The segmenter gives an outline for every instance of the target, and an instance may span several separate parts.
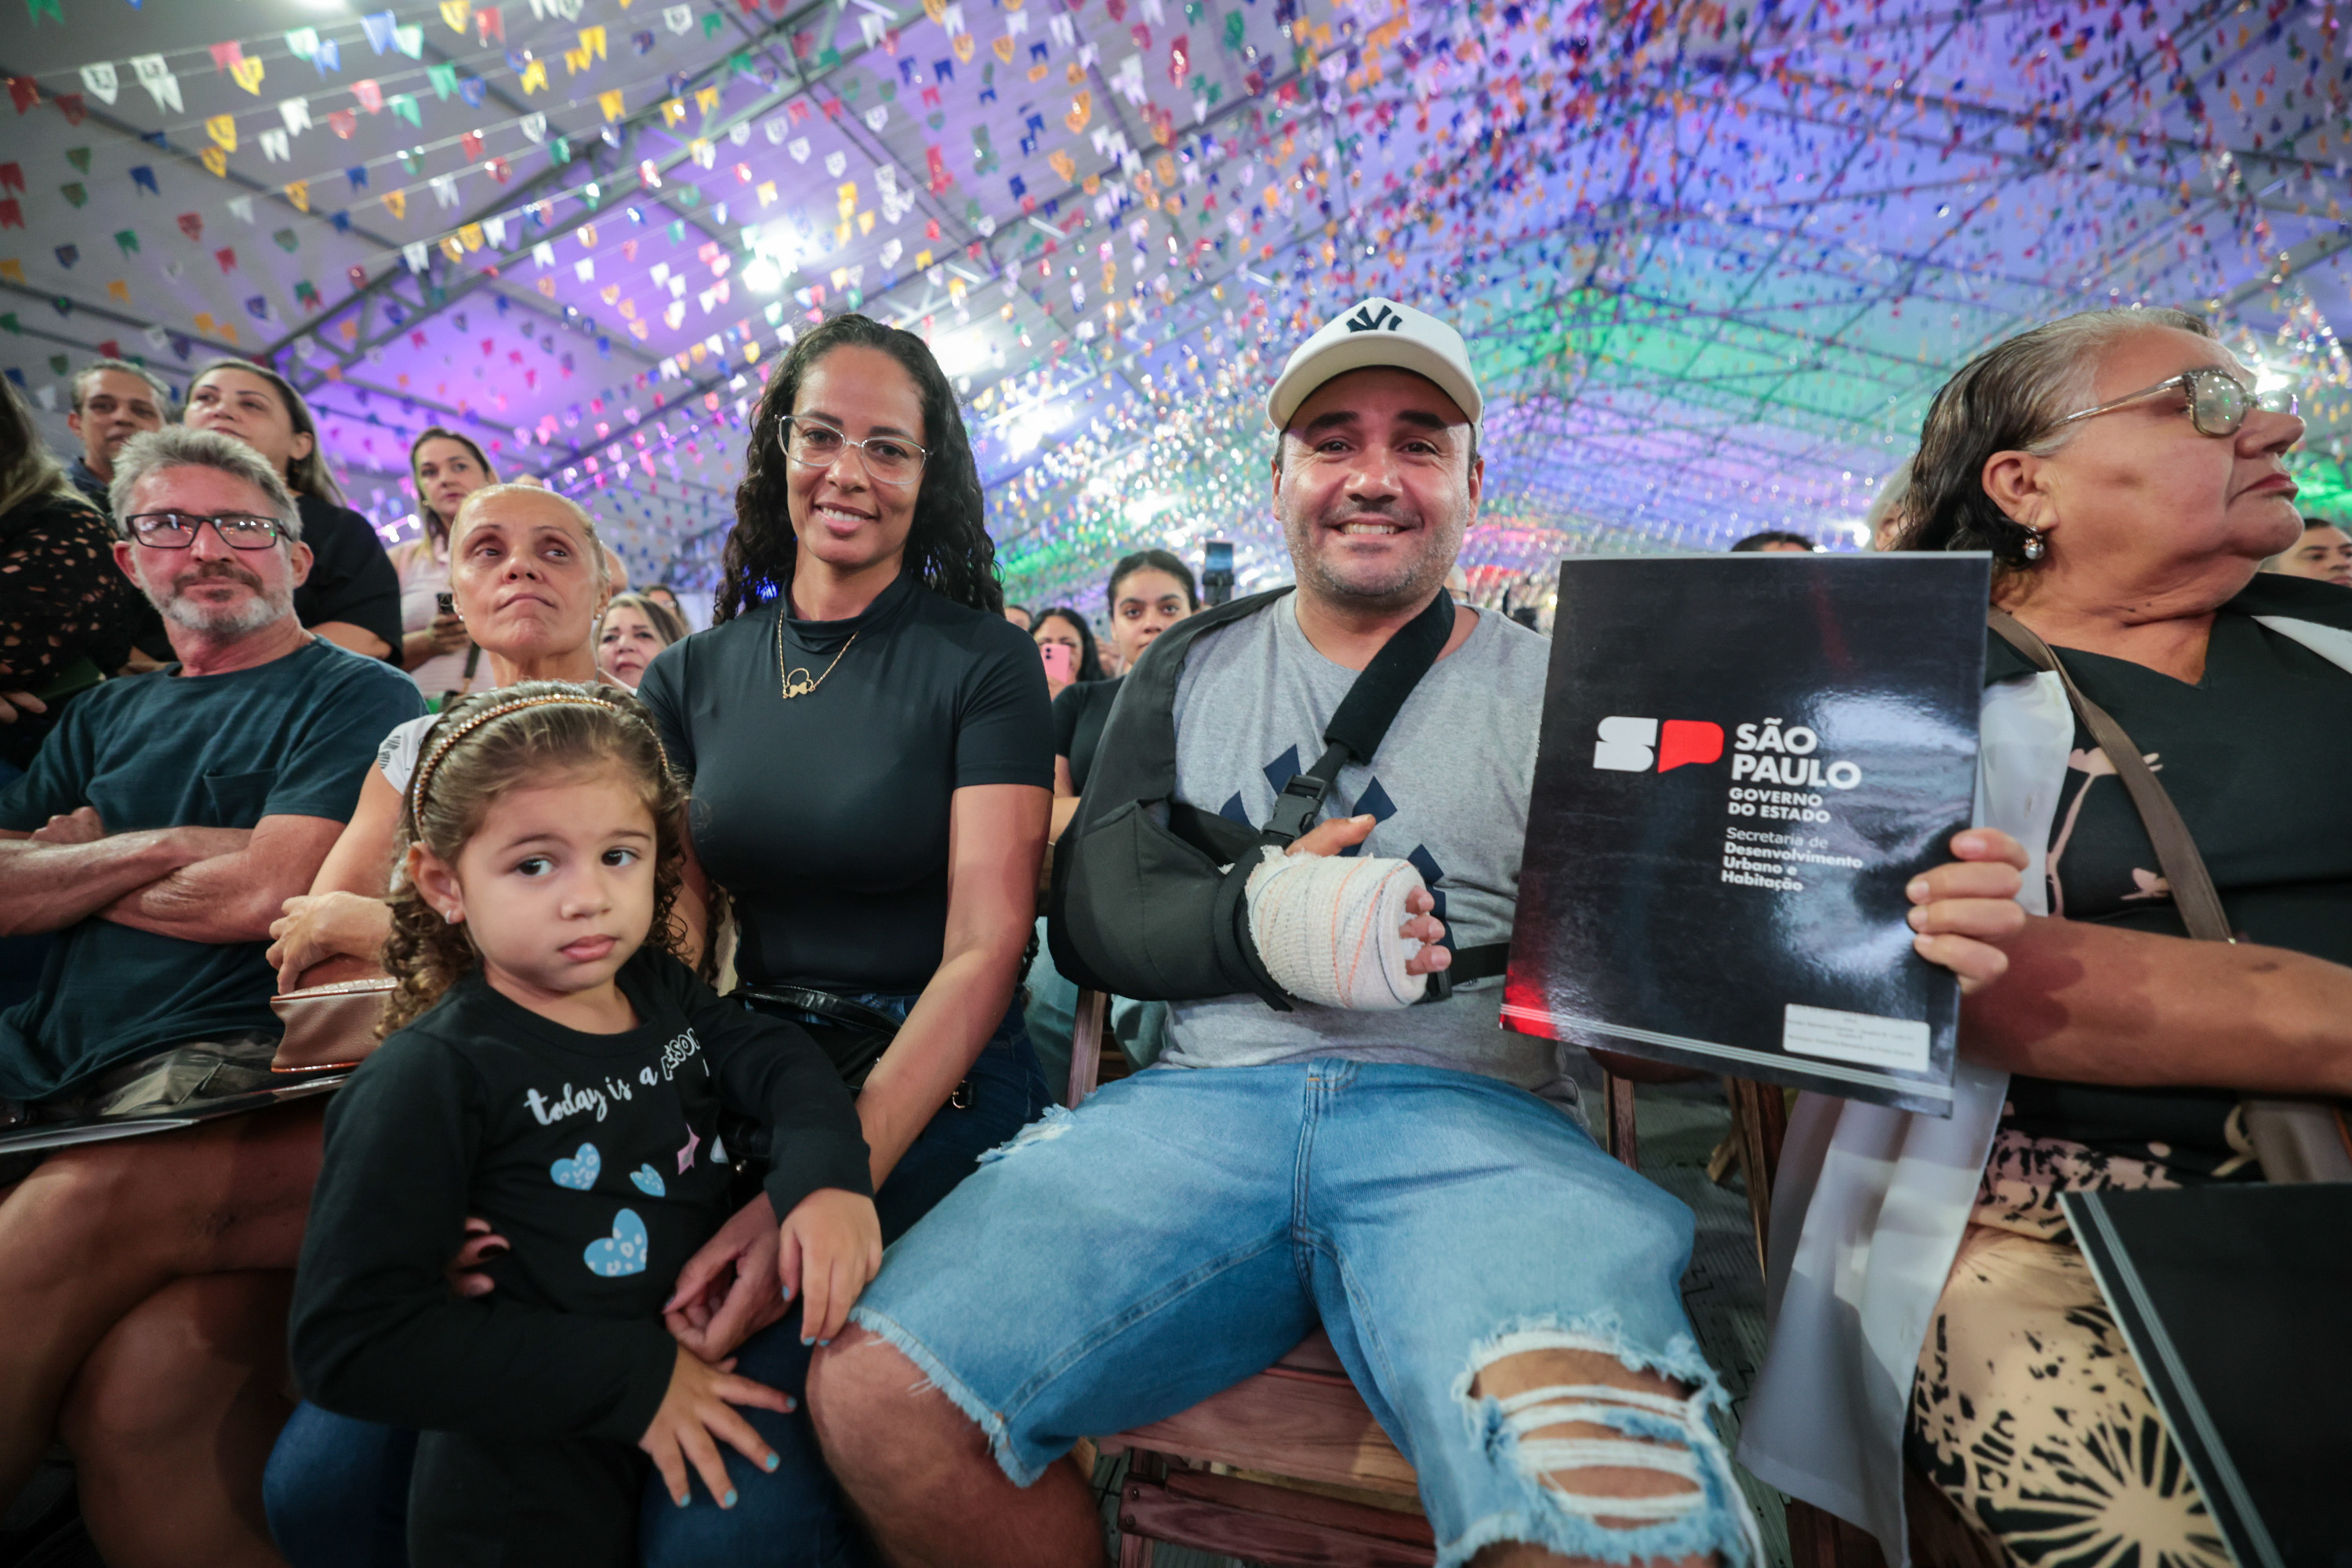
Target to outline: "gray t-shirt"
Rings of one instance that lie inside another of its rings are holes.
[[[1369,767],[1351,765],[1339,773],[1324,817],[1371,814],[1380,820],[1359,853],[1412,861],[1439,900],[1436,910],[1457,949],[1508,941],[1513,921],[1549,649],[1545,639],[1496,614],[1481,612],[1470,638],[1423,678],[1399,713]],[[1295,594],[1244,620],[1206,634],[1191,648],[1176,697],[1177,795],[1192,806],[1256,826],[1266,821],[1281,786],[1320,757],[1322,731],[1358,675],[1318,652],[1299,628]],[[1461,987],[1450,1000],[1374,1013],[1303,1005],[1280,1014],[1249,994],[1172,1005],[1167,1063],[1188,1068],[1260,1065],[1318,1055],[1456,1068],[1490,1076],[1566,1103],[1578,1098],[1557,1044],[1499,1027],[1500,977]]]

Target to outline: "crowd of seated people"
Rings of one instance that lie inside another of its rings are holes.
[[[73,467],[51,458],[13,388],[0,394],[0,542],[11,635],[0,644],[0,936],[41,943],[0,1024],[0,1132],[172,1113],[273,1083],[279,994],[381,973],[394,984],[341,1090],[163,1132],[0,1154],[0,1505],[62,1444],[95,1544],[113,1565],[458,1563],[1098,1565],[1099,1500],[1074,1446],[1168,1416],[1274,1363],[1316,1325],[1415,1470],[1444,1563],[1762,1562],[1762,1540],[1716,1418],[1728,1398],[1682,1306],[1691,1211],[1601,1150],[1562,1046],[1497,1028],[1498,952],[1512,930],[1549,649],[1519,617],[1448,592],[1483,493],[1482,390],[1454,328],[1395,301],[1401,325],[1371,363],[1339,318],[1298,345],[1266,395],[1290,589],[1206,614],[1184,561],[1144,548],[1110,572],[1102,645],[1081,610],[1006,605],[957,397],[920,338],[852,314],[804,333],[767,377],[709,628],[692,632],[667,589],[630,595],[590,515],[437,427],[411,448],[422,533],[390,556],[338,493],[299,393],[258,364],[204,366],[182,423],[144,370],[103,361],[76,378]],[[1865,524],[1875,549],[1990,551],[1994,599],[2156,758],[2240,940],[2191,942],[2131,801],[2053,675],[1989,641],[1983,819],[1908,890],[1916,953],[1960,977],[1965,1069],[1948,1121],[1803,1095],[1790,1122],[1772,1339],[1736,1463],[1901,1547],[1906,1465],[1996,1559],[2042,1562],[2058,1538],[2119,1561],[2229,1561],[2057,1205],[2064,1191],[2262,1181],[2239,1098],[2352,1091],[2352,859],[2318,818],[2347,763],[2352,671],[2352,539],[2296,511],[2284,460],[2303,430],[2193,315],[2123,310],[2067,318],[1994,346],[1953,377]],[[1176,800],[1243,825],[1265,823],[1360,671],[1395,638],[1425,639],[1431,660],[1370,759],[1339,767],[1323,819],[1248,878],[1308,900],[1339,866],[1444,865],[1396,926],[1407,985],[1456,969],[1442,998],[1384,1009],[1284,968],[1288,1012],[1244,992],[1126,1006],[1136,1073],[1063,1111],[1074,989],[1044,950],[1042,872],[1129,804],[1088,797],[1120,746],[1168,743]],[[1804,535],[1767,533],[1734,550],[1812,552]]]

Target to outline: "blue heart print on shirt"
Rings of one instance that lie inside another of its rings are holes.
[[[648,1238],[644,1222],[635,1211],[625,1208],[617,1212],[610,1237],[592,1243],[584,1249],[583,1260],[592,1272],[605,1278],[616,1278],[644,1271],[647,1266]]]
[[[636,1171],[630,1173],[630,1180],[641,1192],[657,1198],[666,1196],[666,1186],[661,1175],[648,1163],[645,1163]]]
[[[551,1164],[550,1173],[553,1181],[560,1185],[584,1191],[593,1187],[601,1171],[601,1154],[593,1143],[583,1143],[572,1158],[559,1159]]]

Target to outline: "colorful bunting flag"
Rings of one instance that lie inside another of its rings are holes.
[[[161,53],[133,58],[130,62],[140,84],[147,89],[157,107],[176,113],[184,112],[179,84],[175,76],[166,65]]]
[[[80,77],[86,91],[110,105],[115,103],[120,89],[120,84],[115,68],[110,62],[80,67]]]

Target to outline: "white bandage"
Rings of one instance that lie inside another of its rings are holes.
[[[1267,847],[1265,863],[1250,875],[1245,892],[1252,935],[1269,973],[1286,992],[1308,1003],[1360,1010],[1394,1009],[1419,1001],[1427,985],[1426,976],[1407,973],[1407,964],[1424,944],[1399,933],[1412,915],[1406,901],[1411,894],[1426,889],[1422,876],[1410,863],[1402,859],[1284,854]]]

